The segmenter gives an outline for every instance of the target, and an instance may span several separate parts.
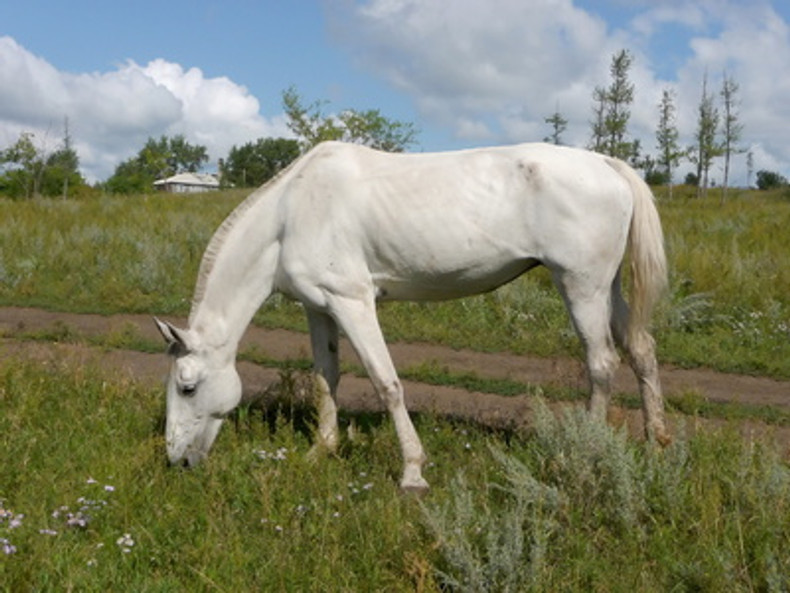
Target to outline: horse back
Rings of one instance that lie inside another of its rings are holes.
[[[284,223],[289,244],[284,246],[285,260],[317,276],[340,275],[354,282],[375,284],[378,294],[394,298],[448,298],[490,290],[539,263],[562,266],[591,261],[590,252],[603,252],[608,257],[622,257],[632,210],[629,187],[597,153],[539,144],[428,154],[389,154],[354,145],[327,142],[308,154],[306,163],[287,185]]]

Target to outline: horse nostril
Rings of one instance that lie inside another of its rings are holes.
[[[191,466],[190,465],[188,458],[184,457],[181,462],[181,466],[187,469]]]

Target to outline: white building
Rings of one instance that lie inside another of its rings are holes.
[[[215,175],[185,172],[178,174],[168,178],[159,180],[154,182],[155,189],[162,191],[173,193],[197,193],[218,190],[220,186],[219,181]]]

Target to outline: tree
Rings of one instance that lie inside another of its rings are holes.
[[[359,111],[349,109],[343,111],[337,116],[345,132],[341,139],[345,141],[360,144],[388,152],[402,152],[416,142],[416,129],[413,124],[404,122],[390,120],[381,114],[380,110],[374,109]]]
[[[255,187],[263,184],[287,166],[299,156],[300,151],[298,142],[292,139],[274,138],[261,138],[254,142],[249,142],[239,147],[233,146],[221,167],[222,184],[230,184],[240,187]]]
[[[659,104],[659,122],[656,132],[657,146],[659,153],[655,166],[663,173],[663,182],[669,186],[669,197],[672,198],[672,192],[673,170],[679,163],[684,153],[678,145],[679,134],[676,124],[676,109],[674,101],[675,95],[672,90],[665,89],[662,94],[662,98]]]
[[[35,135],[29,132],[22,132],[16,143],[2,152],[2,163],[6,171],[5,175],[8,192],[12,197],[23,197],[28,198],[39,195],[41,180],[45,163],[40,150],[35,145],[33,140]]]
[[[721,92],[721,96],[723,100],[724,115],[722,125],[722,133],[723,137],[722,148],[724,159],[724,178],[722,194],[722,202],[726,199],[729,181],[730,162],[731,156],[744,151],[736,146],[742,136],[743,126],[739,121],[738,106],[736,96],[740,86],[725,72]]]
[[[592,127],[592,136],[589,148],[596,152],[604,153],[606,149],[606,127],[605,122],[607,107],[606,91],[602,88],[596,87],[593,92],[594,106],[593,110],[594,118],[591,123]]]
[[[61,195],[64,199],[68,197],[70,192],[77,191],[86,184],[79,170],[79,157],[74,149],[69,129],[69,122],[67,117],[64,121],[64,135],[61,147],[51,154],[46,160],[46,164],[42,181],[42,194],[49,196]]]
[[[568,122],[559,112],[559,107],[557,107],[552,115],[544,119],[544,122],[552,126],[552,134],[544,139],[545,142],[550,142],[556,145],[562,145],[561,135],[566,130]]]
[[[651,155],[647,155],[641,160],[640,165],[644,171],[644,179],[650,186],[664,185],[668,184],[668,179],[666,171],[658,165],[658,162]],[[672,187],[669,183],[670,199],[671,197]]]
[[[86,185],[79,171],[79,157],[73,148],[67,120],[64,125],[64,136],[61,146],[53,151],[47,149],[45,141],[35,142],[35,134],[23,131],[15,144],[0,153],[0,163],[4,172],[0,177],[0,185],[4,193],[12,197],[59,196],[68,197],[69,190],[78,190]]]
[[[150,137],[137,155],[119,164],[114,173],[105,184],[106,190],[112,193],[143,193],[150,190],[154,181],[184,172],[197,172],[208,160],[208,154],[205,146],[188,144],[183,135],[178,135],[171,138],[163,135],[158,140]]]
[[[595,113],[596,118],[593,124],[593,149],[618,158],[634,162],[638,156],[638,145],[634,142],[627,140],[627,125],[630,118],[630,105],[633,101],[634,93],[634,86],[628,79],[628,72],[633,62],[633,58],[629,51],[624,49],[614,55],[610,64],[611,84],[606,88],[596,87],[592,96],[596,102]]]
[[[291,87],[283,92],[283,105],[288,121],[287,126],[299,139],[301,146],[305,151],[323,141],[336,140],[360,144],[391,152],[402,152],[416,142],[417,131],[412,123],[402,122],[384,117],[379,110],[358,111],[350,109],[344,110],[336,116],[328,116],[323,113],[325,102],[317,101],[305,106],[295,87]]]
[[[788,184],[788,180],[782,175],[776,172],[761,170],[756,173],[757,187],[761,190],[768,190],[789,185]]]
[[[750,150],[747,154],[747,187],[751,189],[752,183],[752,178],[754,174],[754,153]]]
[[[183,135],[176,135],[168,140],[164,135],[154,147],[166,155],[166,161],[169,168],[168,173],[171,175],[184,172],[197,172],[209,159],[206,146],[188,144]],[[149,145],[152,141],[149,138]]]
[[[709,183],[709,172],[713,159],[721,154],[721,148],[716,142],[716,134],[719,122],[719,113],[714,104],[712,95],[707,92],[707,73],[703,80],[702,96],[698,109],[697,129],[695,133],[695,145],[691,148],[692,160],[696,165],[696,175],[698,182],[697,198],[706,196]]]
[[[634,90],[634,85],[628,81],[628,73],[633,60],[631,54],[626,50],[622,50],[613,57],[610,69],[612,81],[607,93],[608,108],[605,120],[606,130],[608,134],[608,147],[610,155],[626,160],[634,156],[633,143],[626,141],[628,120],[630,119],[630,112],[629,105],[633,102]]]

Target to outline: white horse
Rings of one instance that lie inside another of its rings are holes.
[[[430,154],[388,154],[355,145],[325,142],[312,150],[243,201],[219,227],[203,256],[187,330],[156,320],[173,360],[167,387],[166,445],[170,462],[193,465],[207,455],[224,418],[241,400],[241,382],[234,365],[238,344],[254,313],[275,290],[302,302],[308,318],[317,381],[324,392],[320,406],[319,441],[331,449],[337,446],[338,328],[346,334],[393,419],[404,461],[401,488],[420,491],[429,487],[420,472],[426,455],[404,405],[403,390],[377,320],[377,300],[430,300],[456,298],[492,290],[540,264],[549,268],[584,346],[591,390],[588,409],[595,418],[605,421],[618,356],[614,342],[622,347],[639,381],[647,435],[661,442],[668,440],[653,340],[646,329],[652,309],[666,284],[666,263],[661,225],[649,188],[626,163],[587,151],[537,144]],[[632,282],[630,310],[621,293],[620,270],[627,245],[630,249]]]

